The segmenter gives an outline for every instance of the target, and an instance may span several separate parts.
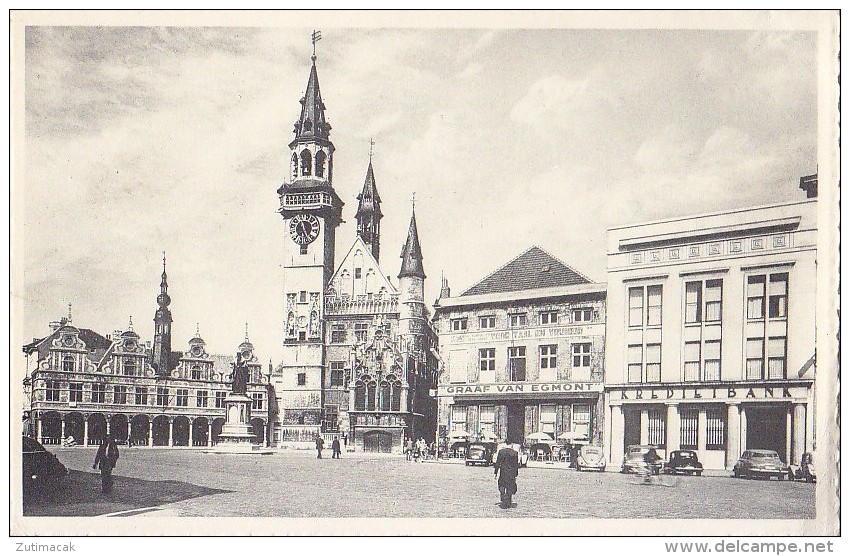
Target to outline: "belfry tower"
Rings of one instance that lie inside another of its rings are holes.
[[[167,280],[165,253],[163,251],[163,271],[161,277],[161,290],[157,298],[158,308],[155,313],[154,320],[154,338],[152,358],[152,365],[156,371],[158,377],[165,377],[170,375],[171,341],[171,325],[173,321],[169,307],[171,299],[167,291],[168,287]]]
[[[357,227],[357,234],[370,250],[376,261],[379,261],[380,241],[380,221],[383,216],[380,208],[381,200],[377,190],[370,153],[370,160],[362,191],[358,196],[358,207],[356,215]]]

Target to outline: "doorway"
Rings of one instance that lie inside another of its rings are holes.
[[[364,434],[364,451],[369,452],[373,452],[390,453],[392,450],[392,433],[381,431],[371,431]]]
[[[785,460],[787,443],[786,432],[786,419],[787,409],[783,407],[777,408],[754,408],[746,407],[747,418],[746,449],[763,449],[776,451],[779,455],[780,459]]]
[[[525,406],[522,404],[515,403],[507,405],[507,421],[506,442],[511,443],[522,444],[524,440],[525,428]]]
[[[640,422],[641,414],[640,410],[630,409],[624,409],[624,451],[628,446],[641,444],[641,426]]]

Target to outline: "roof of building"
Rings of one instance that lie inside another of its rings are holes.
[[[316,67],[314,59],[312,64],[305,95],[301,100],[302,108],[298,121],[296,123],[296,138],[319,137],[327,139],[330,128],[325,119],[325,106],[322,100],[319,85]]]
[[[380,208],[381,199],[378,193],[374,176],[374,172],[371,159],[368,166],[367,172],[362,191],[357,197],[359,202],[357,212],[355,218],[359,217],[365,213],[370,213],[374,212],[380,218],[382,215]]]
[[[547,252],[536,246],[532,246],[524,252],[477,283],[462,293],[461,296],[469,296],[567,286],[593,283],[590,279],[578,272]]]
[[[407,240],[404,246],[401,254],[402,262],[399,278],[406,276],[416,276],[423,279],[426,277],[422,261],[423,259],[420,242],[419,241],[414,209],[412,212]]]
[[[71,329],[78,331],[79,337],[86,346],[89,351],[98,355],[102,355],[110,346],[112,342],[107,338],[92,330],[84,328],[76,328],[67,323],[65,323],[50,334],[42,338],[34,338],[32,342],[23,346],[24,353],[30,354],[39,349],[39,355],[42,355],[40,347],[46,346],[49,349],[50,343],[48,340],[54,339],[62,330],[67,331]]]

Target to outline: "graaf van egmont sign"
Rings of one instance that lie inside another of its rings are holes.
[[[448,335],[445,343],[452,344],[485,343],[497,341],[506,341],[527,340],[551,338],[600,336],[604,334],[604,324],[596,324],[580,326],[565,326],[543,327],[486,332],[461,332]]]
[[[792,385],[772,385],[770,386],[728,386],[706,387],[679,387],[643,389],[624,389],[612,394],[612,400],[631,401],[659,401],[702,400],[706,401],[715,400],[729,401],[738,400],[745,401],[749,400],[792,399],[806,399],[808,386]]]
[[[571,393],[602,392],[602,383],[571,382],[567,383],[547,383],[503,383],[439,386],[439,396],[488,395],[511,395],[521,393]]]

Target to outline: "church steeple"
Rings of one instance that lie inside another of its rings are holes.
[[[312,64],[305,95],[299,100],[302,106],[300,115],[295,124],[294,131],[297,139],[306,138],[317,138],[328,139],[331,127],[325,119],[325,106],[321,97],[316,65],[316,59],[315,54],[312,58]]]
[[[163,271],[161,277],[160,292],[157,298],[158,307],[155,313],[154,322],[155,327],[154,334],[154,341],[152,357],[152,365],[156,371],[158,376],[166,376],[170,374],[171,344],[171,329],[172,317],[169,307],[171,299],[167,291],[168,287],[167,279],[165,251],[163,253]]]
[[[426,276],[424,272],[422,252],[418,236],[415,213],[415,204],[412,211],[407,240],[401,253],[402,263],[398,278],[409,277],[417,277],[424,280]]]
[[[370,249],[376,261],[379,261],[380,239],[380,221],[383,216],[380,207],[381,200],[377,190],[372,163],[371,155],[362,191],[357,197],[359,203],[356,215],[358,235]]]

